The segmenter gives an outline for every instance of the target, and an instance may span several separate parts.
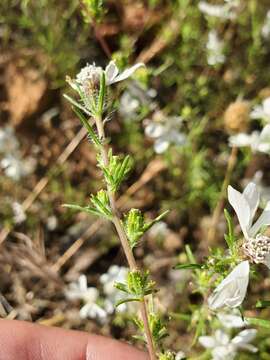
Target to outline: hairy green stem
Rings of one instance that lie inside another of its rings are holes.
[[[116,200],[115,195],[107,185],[107,190],[110,202],[111,209],[113,217],[112,221],[116,229],[118,235],[126,257],[131,270],[138,270],[138,267],[127,237],[116,205]],[[151,360],[157,360],[153,341],[149,323],[149,319],[146,301],[144,297],[140,303],[140,310],[142,319],[144,326],[147,343],[149,354]],[[102,119],[97,117],[95,120],[97,128],[98,133],[101,141],[105,141],[105,134],[104,127]],[[106,145],[102,145],[101,152],[102,160],[105,166],[109,165],[108,151],[107,150]]]

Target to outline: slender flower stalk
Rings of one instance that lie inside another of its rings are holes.
[[[81,100],[78,102],[68,96],[64,96],[74,105],[74,109],[83,125],[87,130],[89,136],[95,145],[98,151],[98,164],[102,171],[106,185],[106,190],[101,190],[96,195],[91,195],[91,202],[93,206],[81,207],[77,205],[66,205],[71,208],[104,217],[111,221],[114,225],[122,246],[129,265],[130,271],[127,278],[127,284],[117,283],[114,285],[121,290],[132,296],[127,299],[119,302],[117,305],[129,301],[137,301],[139,302],[143,328],[151,360],[157,360],[155,347],[156,339],[153,339],[151,318],[148,312],[147,302],[145,296],[154,292],[154,282],[148,279],[148,272],[141,272],[137,264],[132,249],[138,242],[143,233],[164,215],[163,214],[149,224],[145,223],[143,216],[139,210],[131,209],[128,215],[125,215],[124,220],[117,207],[116,200],[116,191],[130,169],[130,160],[127,155],[122,162],[119,157],[112,154],[112,150],[107,145],[106,136],[104,126],[107,119],[105,115],[107,108],[107,88],[114,83],[124,80],[132,75],[131,74],[144,64],[139,63],[119,74],[119,70],[112,60],[105,70],[94,65],[88,65],[80,71],[75,80],[68,78],[67,80],[73,89],[78,92]],[[97,135],[86,117],[82,114],[85,114],[93,119],[97,130]]]
[[[119,211],[117,208],[115,194],[111,190],[109,186],[107,188],[108,194],[113,217],[112,221],[116,229],[118,235],[130,268],[133,271],[137,271],[138,267],[127,237],[119,215]],[[140,303],[140,309],[145,331],[148,347],[149,354],[151,360],[155,360],[156,356],[149,323],[149,319],[147,311],[147,305],[144,296],[143,299]],[[104,143],[106,143],[105,138],[105,134],[103,122],[100,117],[96,117],[95,120],[98,132],[99,138],[103,140]],[[108,167],[109,163],[108,152],[104,144],[101,148],[101,154],[104,165]]]

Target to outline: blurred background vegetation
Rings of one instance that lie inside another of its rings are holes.
[[[227,19],[207,15],[200,9],[198,0],[103,0],[0,0],[0,156],[1,166],[0,189],[1,293],[3,297],[3,316],[87,330],[129,339],[133,327],[123,314],[117,314],[108,322],[101,324],[97,321],[81,319],[78,315],[79,304],[67,302],[63,289],[83,272],[92,286],[99,287],[99,277],[113,264],[123,265],[124,259],[114,232],[109,224],[100,225],[95,218],[76,215],[62,207],[62,203],[86,204],[89,194],[101,188],[101,176],[95,166],[95,152],[83,136],[79,122],[62,96],[67,90],[65,76],[74,77],[81,67],[93,62],[104,67],[112,57],[121,69],[140,61],[145,62],[146,68],[138,71],[132,80],[118,86],[113,93],[116,109],[107,125],[112,144],[118,152],[131,154],[134,161],[133,173],[121,190],[123,195],[120,199],[122,208],[137,207],[145,211],[151,219],[166,208],[171,210],[162,228],[145,236],[145,243],[135,251],[139,261],[150,269],[160,288],[160,302],[172,312],[170,335],[166,343],[176,350],[190,347],[193,335],[191,316],[202,299],[192,292],[189,272],[174,272],[172,268],[175,262],[186,262],[185,245],[189,244],[199,260],[208,254],[209,247],[222,246],[225,227],[222,210],[227,205],[222,189],[225,178],[239,188],[260,170],[263,174],[263,184],[265,188],[270,186],[268,171],[270,167],[269,156],[252,152],[245,148],[233,154],[228,144],[230,134],[262,128],[262,120],[249,120],[249,110],[270,96],[270,33],[265,37],[267,16],[270,6],[269,0],[239,0],[233,17]],[[165,122],[174,117],[181,117],[181,131],[186,137],[185,145],[180,145],[171,138],[168,150],[156,154],[153,137],[147,135],[146,129],[150,122]],[[221,60],[213,64],[209,56],[209,34],[214,31],[222,43]],[[253,297],[269,293],[270,283],[267,279],[252,286]],[[262,332],[261,359],[269,359],[270,343]],[[214,224],[216,236],[209,236],[209,229]],[[212,5],[224,5],[223,1],[208,1]],[[242,355],[241,359],[251,359],[254,355]]]

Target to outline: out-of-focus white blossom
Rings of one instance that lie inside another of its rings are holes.
[[[212,358],[214,360],[233,360],[236,356],[238,351],[245,350],[251,351],[253,354],[259,350],[254,346],[249,343],[253,341],[256,336],[257,332],[255,329],[248,329],[242,331],[232,339],[230,337],[227,333],[221,330],[216,331],[213,336],[201,336],[199,339],[200,344],[207,349],[211,350]]]
[[[241,328],[246,326],[248,325],[239,314],[232,310],[236,310],[237,309],[232,309],[230,313],[226,313],[222,312],[217,314],[217,316],[223,327],[224,327],[227,329],[237,328]]]
[[[250,114],[251,119],[261,119],[265,121],[266,122],[270,122],[270,97],[267,97],[267,98],[263,100],[262,104],[258,105],[256,105],[253,109]]]
[[[6,176],[9,177],[15,181],[19,181],[22,177],[26,176],[33,172],[34,168],[35,168],[36,162],[33,158],[22,159],[21,157],[17,157],[18,154],[13,155],[11,154],[6,154],[2,159],[0,162],[0,166],[4,171]]]
[[[235,19],[237,15],[236,10],[239,5],[239,0],[228,0],[230,1],[225,1],[225,3],[221,5],[217,5],[209,4],[208,2],[204,1],[200,1],[198,5],[200,11],[206,15],[213,17],[214,17],[225,20],[233,20]]]
[[[215,30],[211,30],[208,35],[208,39],[206,47],[207,49],[207,60],[208,64],[212,66],[224,63],[226,59],[224,53],[224,43],[223,41],[219,39],[217,32]]]
[[[249,261],[243,261],[234,268],[231,272],[217,287],[209,298],[208,301],[209,308],[213,310],[217,310],[225,307],[234,308],[239,307],[242,303],[246,295],[249,279]]]
[[[255,183],[260,194],[261,201],[264,206],[270,201],[270,186],[265,186],[262,180],[263,178],[263,171],[259,170],[257,170],[252,179],[252,182]]]
[[[237,215],[245,240],[243,244],[243,249],[247,256],[255,263],[263,263],[270,269],[270,238],[260,233],[260,229],[270,224],[270,202],[267,203],[265,208],[257,220],[254,223],[254,218],[260,202],[260,195],[255,183],[249,183],[244,190],[242,194],[229,185],[228,190],[228,198],[231,205],[234,209]]]
[[[180,351],[176,353],[175,360],[182,360],[186,358],[186,356],[184,352],[182,351]]]
[[[36,163],[35,159],[30,157],[25,159],[22,158],[19,147],[19,143],[16,137],[12,128],[8,127],[0,129],[0,168],[2,168],[6,176],[9,177],[15,181],[19,181],[23,177],[29,175],[34,170]]]
[[[261,33],[264,38],[267,39],[270,37],[270,10],[268,10],[264,23],[262,27]]]
[[[231,136],[229,139],[230,146],[241,147],[250,147],[253,152],[260,152],[270,154],[270,123],[263,128],[261,132],[255,131],[254,131],[250,134],[240,133],[236,135]]]
[[[99,292],[96,288],[87,286],[87,279],[85,275],[80,275],[78,281],[71,283],[65,293],[67,298],[70,300],[81,300],[84,304],[80,310],[80,315],[83,319],[88,317],[90,318],[97,319],[103,321],[106,319],[107,315],[106,311],[102,307],[97,304],[97,301],[99,297]]]
[[[123,118],[135,118],[140,107],[140,103],[138,99],[132,96],[132,95],[129,91],[125,91],[122,95],[120,99],[120,102],[119,111]]]
[[[116,282],[125,282],[128,272],[128,268],[115,265],[113,265],[108,269],[107,273],[101,274],[100,281],[103,286],[103,290],[105,297],[106,295],[106,300],[104,304],[108,312],[109,313],[113,313],[115,304],[122,299],[122,295],[121,291],[116,288],[115,285]],[[122,304],[118,306],[116,310],[120,312],[126,312],[128,304]]]
[[[160,111],[156,111],[153,116],[153,120],[147,119],[145,121],[146,125],[145,130],[145,134],[151,138],[155,139],[154,148],[155,152],[159,154],[165,152],[168,148],[172,144],[180,146],[184,145],[186,142],[186,135],[180,131],[182,125],[183,119],[177,116],[169,116],[165,117]]]
[[[17,224],[19,224],[25,221],[26,219],[26,215],[21,204],[17,202],[13,202],[12,205],[12,209],[14,213],[14,222]]]

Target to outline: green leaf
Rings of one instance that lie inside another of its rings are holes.
[[[264,300],[258,300],[256,304],[256,308],[265,308],[270,307],[270,301]]]
[[[199,264],[195,264],[193,263],[191,264],[178,264],[172,268],[179,270],[186,269],[203,269],[204,267],[204,265]]]
[[[189,245],[186,245],[185,248],[187,255],[188,259],[190,262],[191,263],[196,264],[196,260]]]
[[[119,301],[115,304],[116,307],[120,306],[122,304],[130,302],[141,302],[142,300],[142,298],[126,298],[128,299],[123,299]]]
[[[227,223],[228,229],[228,234],[224,235],[225,240],[230,250],[233,251],[234,249],[235,239],[234,232],[234,228],[232,219],[229,213],[225,208],[224,210],[224,215]]]
[[[247,324],[252,325],[259,326],[265,328],[270,329],[270,321],[257,318],[245,318],[245,320],[249,323]]]
[[[157,217],[154,220],[147,224],[145,224],[144,228],[144,232],[145,232],[150,229],[153,225],[162,220],[169,212],[169,210],[167,210],[165,211]]]
[[[99,147],[101,144],[100,140],[94,131],[91,125],[88,120],[87,120],[79,109],[75,107],[73,110],[75,112],[83,126],[85,127],[87,131],[89,136],[95,145]]]
[[[92,116],[92,115],[85,107],[80,104],[75,100],[66,94],[62,95],[73,105],[77,108],[78,108],[85,112],[87,115]]]

